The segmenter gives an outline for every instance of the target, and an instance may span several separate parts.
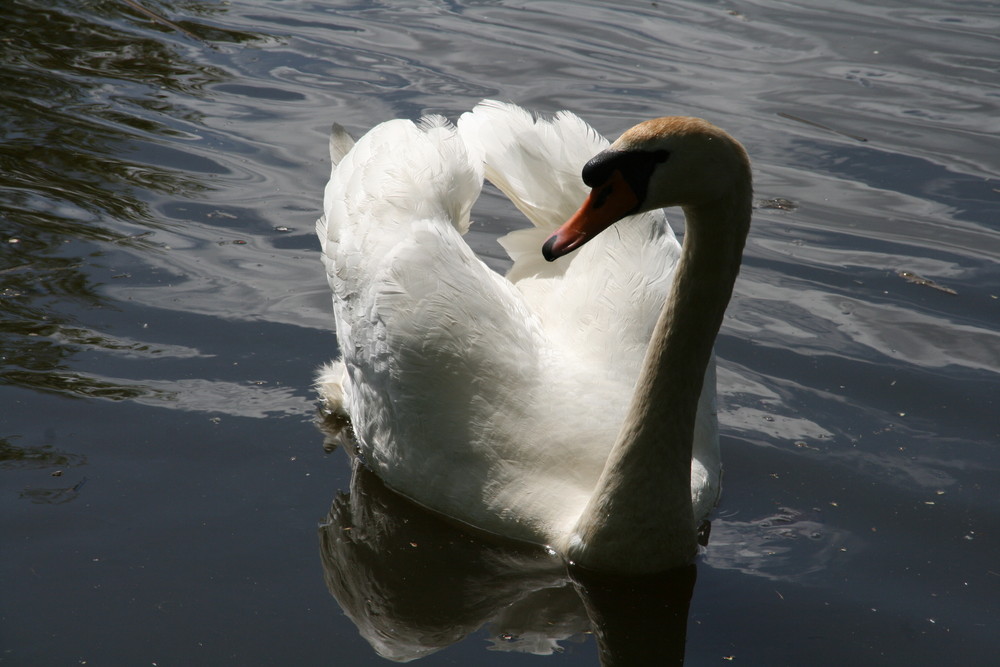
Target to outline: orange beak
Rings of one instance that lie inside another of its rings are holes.
[[[615,170],[606,183],[592,190],[579,210],[547,239],[542,249],[543,255],[547,261],[552,261],[578,248],[619,220],[635,211],[639,204],[639,200],[619,170]]]

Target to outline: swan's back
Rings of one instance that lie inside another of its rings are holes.
[[[389,121],[368,132],[334,169],[325,194],[325,264],[332,289],[339,341],[347,374],[343,397],[365,461],[394,489],[441,512],[514,537],[537,539],[552,510],[550,494],[573,495],[558,478],[539,484],[523,482],[558,467],[557,450],[545,444],[566,439],[533,421],[541,386],[555,360],[540,323],[514,287],[479,261],[461,237],[481,182],[481,168],[471,160],[454,129],[436,120],[416,125],[407,121]],[[479,511],[495,518],[467,516],[470,497],[487,509]],[[514,496],[522,509],[513,518],[508,510]]]
[[[661,212],[647,213],[594,240],[578,252],[547,265],[538,250],[553,227],[570,216],[587,192],[579,176],[583,163],[608,143],[571,113],[543,122],[512,106],[486,102],[462,118],[458,132],[440,118],[382,123],[354,144],[334,134],[334,168],[325,193],[325,215],[317,224],[334,301],[338,337],[344,362],[343,409],[351,418],[362,458],[391,488],[443,514],[509,537],[554,545],[570,531],[589,499],[620,426],[655,321],[669,289],[680,249]],[[484,164],[487,175],[535,225],[501,240],[515,262],[507,280],[480,262],[462,238],[482,182]],[[717,475],[716,435],[711,405],[714,392],[714,366],[703,396],[698,438],[705,443],[691,474],[698,490]],[[715,499],[711,489],[697,508],[704,513]]]

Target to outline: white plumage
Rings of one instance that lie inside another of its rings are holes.
[[[576,116],[563,111],[550,120],[537,119],[516,106],[486,101],[461,117],[456,128],[440,117],[382,122],[354,144],[340,128],[331,139],[333,168],[317,230],[331,287],[341,359],[322,370],[317,384],[328,408],[350,418],[360,451],[367,465],[396,491],[440,513],[500,535],[545,544],[565,554],[621,430],[657,318],[668,297],[681,250],[661,210],[623,220],[576,251],[549,264],[542,259],[540,246],[577,208],[589,192],[580,177],[582,166],[609,143]],[[511,233],[500,241],[514,262],[506,278],[489,269],[462,239],[485,174],[530,220],[533,227]],[[707,369],[698,405],[690,478],[694,519],[704,517],[716,503],[720,472],[713,358]],[[638,511],[658,512],[637,497]]]

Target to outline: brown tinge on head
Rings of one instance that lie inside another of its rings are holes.
[[[699,117],[669,116],[646,121],[627,130],[607,149],[596,156],[583,168],[583,181],[593,189],[580,209],[548,238],[542,249],[545,260],[552,261],[582,246],[599,233],[625,216],[659,207],[717,200],[720,192],[729,191],[726,175],[732,175],[734,182],[750,182],[749,159],[739,143],[724,131]],[[650,199],[648,192],[655,168],[668,160],[676,150],[687,169],[672,180],[677,186],[663,197]],[[686,198],[678,200],[676,187]]]
[[[678,136],[700,134],[723,137],[734,141],[729,135],[719,128],[700,118],[685,116],[668,116],[649,120],[641,123],[624,132],[614,144],[615,148],[635,148],[645,144],[653,143],[659,138],[666,135]]]

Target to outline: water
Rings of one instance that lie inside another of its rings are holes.
[[[506,99],[543,112],[572,108],[610,137],[642,119],[669,113],[701,114],[741,138],[752,154],[759,200],[742,274],[719,341],[725,482],[708,549],[699,562],[686,631],[687,665],[987,664],[998,652],[999,538],[1000,206],[996,138],[1000,130],[1000,11],[989,2],[832,2],[814,8],[777,2],[491,3],[144,2],[170,23],[156,22],[128,2],[27,2],[5,5],[1,22],[2,346],[0,501],[3,538],[0,661],[10,664],[383,664],[328,591],[331,518],[348,505],[351,465],[343,452],[324,453],[310,385],[313,368],[335,354],[329,299],[312,231],[327,173],[326,132],[334,119],[357,133],[386,118],[433,112],[455,117],[485,96]],[[434,621],[454,583],[485,575],[460,538],[448,538],[465,555],[462,568],[411,562],[420,585],[399,597],[456,644],[424,658],[423,665],[514,665],[540,661],[510,648],[545,650],[552,644],[507,632],[515,613],[483,627],[486,612]],[[563,638],[546,664],[597,665],[597,651],[573,592],[559,577],[528,574],[504,571],[484,598],[537,587]],[[486,193],[469,240],[493,267],[506,266],[495,238],[521,221],[498,195]],[[408,512],[372,495],[372,506],[399,520]]]

